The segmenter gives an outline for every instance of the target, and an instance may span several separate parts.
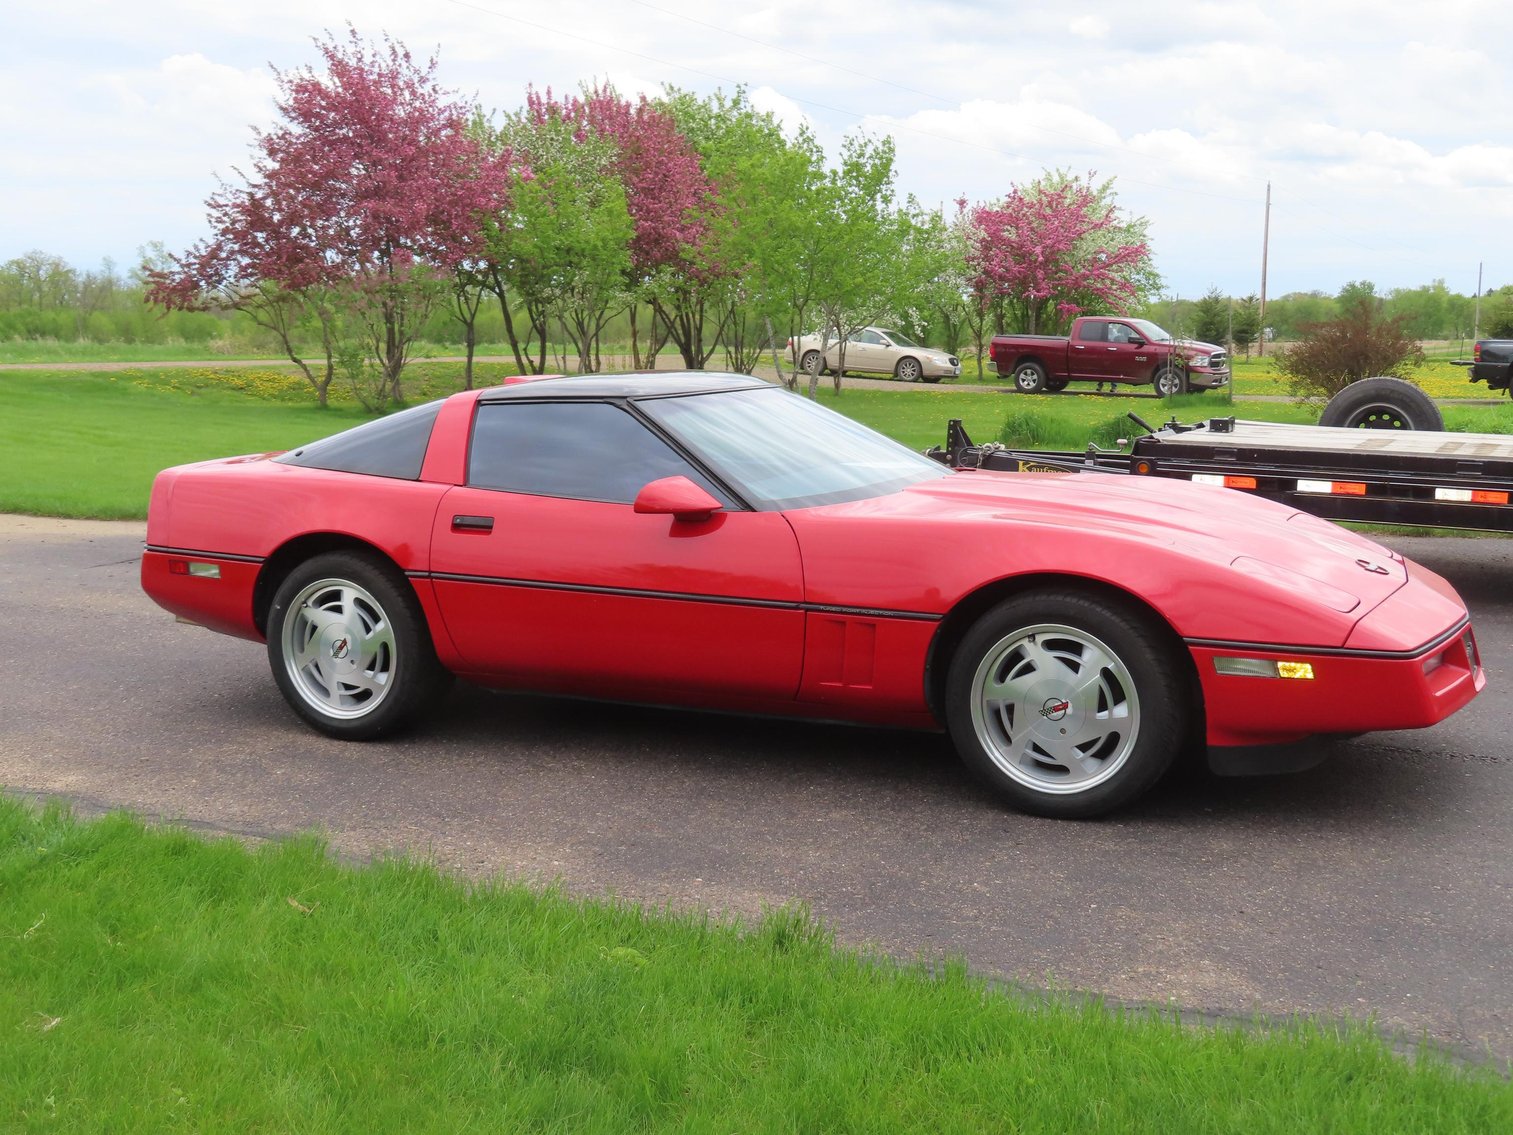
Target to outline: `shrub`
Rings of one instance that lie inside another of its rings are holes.
[[[1276,369],[1287,381],[1290,392],[1301,401],[1327,400],[1353,381],[1372,376],[1389,375],[1409,379],[1409,368],[1423,363],[1423,354],[1418,342],[1407,335],[1402,317],[1385,318],[1375,297],[1363,296],[1346,306],[1344,315],[1334,320],[1304,324],[1299,341],[1277,354]]]

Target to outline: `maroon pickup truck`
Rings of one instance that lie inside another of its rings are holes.
[[[1146,320],[1121,317],[1077,317],[1068,336],[1004,335],[993,337],[990,348],[991,362],[998,374],[1011,377],[1018,393],[1059,391],[1072,381],[1153,386],[1164,396],[1223,387],[1231,381],[1227,353],[1222,347],[1190,340],[1175,340],[1162,328]]]

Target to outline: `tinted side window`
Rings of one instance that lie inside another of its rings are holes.
[[[283,463],[300,466],[412,480],[418,480],[434,423],[443,402],[436,401],[378,419],[304,446],[274,459]]]
[[[1101,321],[1086,320],[1080,324],[1077,337],[1079,341],[1102,342],[1107,341],[1108,331],[1108,324]]]
[[[667,476],[684,475],[728,504],[727,496],[708,483],[707,479],[629,412],[609,403],[563,402],[559,403],[485,403],[478,406],[469,458],[469,484],[476,487],[531,494],[629,504],[647,483]]]

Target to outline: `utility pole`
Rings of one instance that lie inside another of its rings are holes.
[[[1266,327],[1265,318],[1269,240],[1269,222],[1271,202],[1271,186],[1269,180],[1267,184],[1263,232],[1263,251],[1261,273],[1261,283],[1259,303],[1258,357],[1264,356],[1266,340]]]
[[[1473,341],[1480,339],[1479,330],[1479,322],[1480,300],[1482,291],[1483,275],[1483,263],[1479,261],[1478,270],[1478,281],[1474,308]]]

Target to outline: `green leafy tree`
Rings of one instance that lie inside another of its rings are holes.
[[[1230,325],[1230,301],[1215,286],[1211,286],[1204,296],[1195,303],[1193,311],[1193,334],[1197,339],[1214,344],[1223,344],[1228,342]]]
[[[1513,338],[1513,285],[1509,285],[1483,295],[1481,309],[1480,334],[1481,338]]]
[[[1272,329],[1279,340],[1290,340],[1298,338],[1305,326],[1327,322],[1337,315],[1337,306],[1334,298],[1321,291],[1293,292],[1268,300],[1265,314],[1267,326]]]
[[[1405,331],[1419,339],[1436,339],[1447,338],[1454,334],[1454,316],[1452,297],[1443,279],[1436,279],[1430,284],[1411,289],[1401,288],[1391,290],[1385,298],[1384,314],[1402,319]]]
[[[613,172],[618,147],[613,139],[582,126],[582,100],[554,100],[549,93],[529,92],[525,109],[506,117],[494,139],[497,152],[517,155],[522,163],[510,192],[511,210],[488,227],[487,251],[481,272],[498,302],[513,354],[521,370],[543,374],[548,364],[549,340],[553,324],[574,347],[580,371],[598,370],[595,345],[608,317],[627,304],[626,282],[631,262],[630,244],[635,231],[623,185]]]
[[[823,170],[822,156],[806,130],[790,140],[774,116],[753,107],[742,88],[730,96],[719,90],[705,98],[669,87],[662,103],[699,156],[712,191],[704,216],[704,239],[697,252],[696,275],[714,315],[728,368],[741,372],[751,372],[768,342],[767,325],[789,330],[792,295],[801,290],[793,278],[804,271],[806,225],[802,213]]]
[[[833,333],[838,345],[837,365],[834,372],[834,390],[841,391],[847,339],[898,306],[904,290],[901,286],[901,251],[908,243],[909,222],[905,213],[894,206],[895,150],[892,138],[857,135],[845,139],[839,167],[829,173],[821,201],[825,209],[816,217],[819,227],[811,252],[816,268],[816,302],[823,320],[821,354],[828,350],[828,337]],[[818,374],[809,375],[809,395],[815,394]]]
[[[1244,351],[1248,360],[1252,345],[1256,342],[1261,330],[1259,300],[1257,295],[1251,294],[1238,301],[1234,309],[1232,336],[1236,347]]]

